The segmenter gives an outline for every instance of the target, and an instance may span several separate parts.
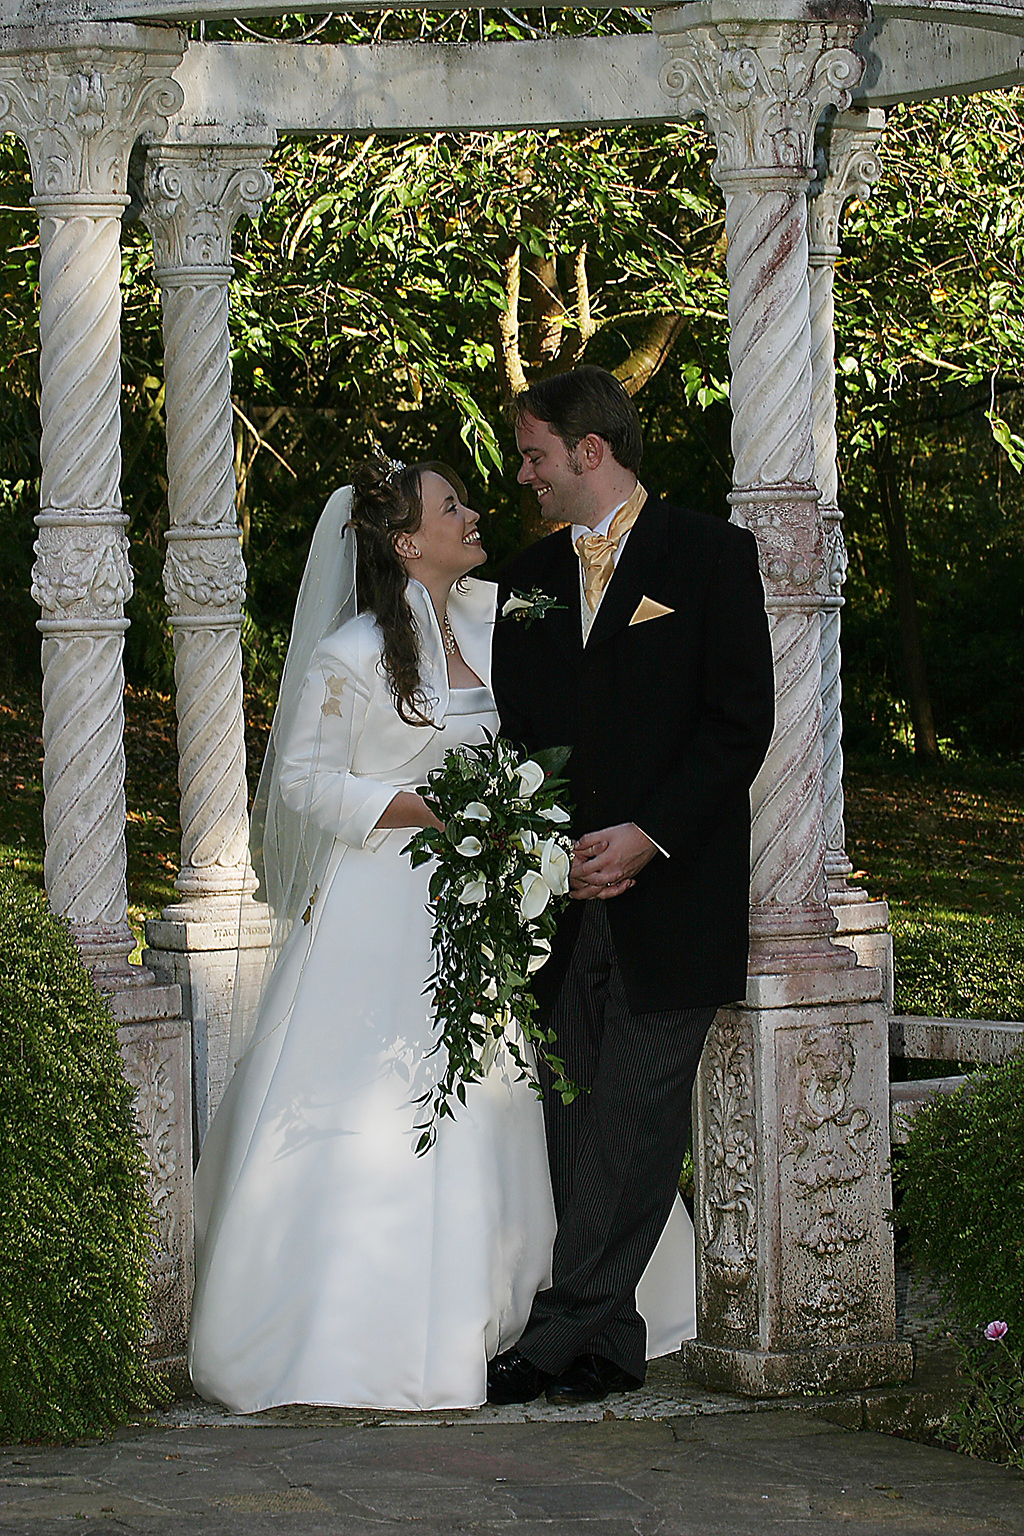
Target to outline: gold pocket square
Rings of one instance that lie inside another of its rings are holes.
[[[630,626],[637,625],[662,616],[671,615],[675,610],[644,595],[630,620]]]

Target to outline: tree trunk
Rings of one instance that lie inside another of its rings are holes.
[[[676,314],[653,315],[641,340],[624,361],[613,372],[630,396],[639,392],[651,379],[665,362],[675,341],[684,328],[685,321]]]
[[[898,471],[892,451],[891,439],[886,434],[880,442],[874,459],[882,517],[886,532],[893,576],[893,589],[901,636],[907,701],[914,730],[915,756],[933,760],[939,756],[926,670],[916,592]]]

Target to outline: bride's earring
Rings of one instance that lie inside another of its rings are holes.
[[[409,539],[403,538],[395,541],[395,550],[401,560],[421,558],[419,549]]]

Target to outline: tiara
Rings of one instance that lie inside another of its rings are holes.
[[[387,479],[391,480],[395,478],[405,470],[407,466],[401,461],[390,457],[382,451],[378,450],[379,456],[387,471]]]

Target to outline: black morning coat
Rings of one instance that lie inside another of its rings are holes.
[[[772,655],[755,538],[737,526],[648,497],[629,535],[584,647],[581,632],[579,559],[565,527],[514,556],[499,572],[498,614],[510,593],[539,588],[563,606],[528,625],[511,616],[496,623],[493,653],[493,687],[503,735],[530,751],[571,744],[567,796],[576,806],[570,831],[575,836],[632,821],[664,849],[639,873],[634,887],[607,903],[611,932],[630,1007],[635,1013],[721,1005],[745,996],[749,928],[750,787],[768,749],[775,717]],[[551,959],[534,977],[542,1010],[552,1003],[568,964],[583,903],[571,902],[561,920]],[[644,596],[674,612],[630,625]]]

